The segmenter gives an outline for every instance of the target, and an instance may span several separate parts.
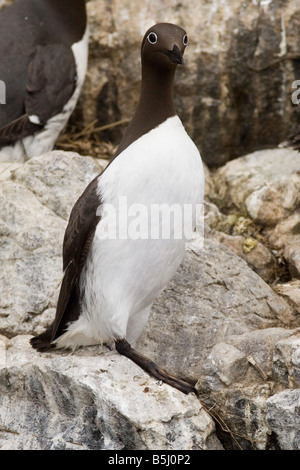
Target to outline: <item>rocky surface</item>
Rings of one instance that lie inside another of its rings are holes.
[[[273,227],[296,211],[299,205],[300,171],[300,155],[298,151],[284,148],[257,151],[228,163],[214,173],[213,177],[217,199],[222,199],[224,207],[236,206],[241,210],[245,208],[253,220],[259,224],[263,224],[268,227]]]
[[[289,282],[282,284],[277,284],[273,286],[273,289],[286,299],[296,310],[300,311],[300,280],[295,279]]]
[[[216,171],[213,178],[214,186],[210,195],[216,204],[221,207],[223,212],[245,214],[254,223],[270,249],[280,254],[287,264],[291,277],[299,278],[300,266],[300,152],[282,148],[255,152],[230,162]],[[223,217],[219,214],[217,218],[216,226]],[[237,221],[233,220],[233,225]]]
[[[0,255],[3,268],[1,272],[0,335],[0,441],[2,448],[74,448],[129,449],[182,448],[209,449],[214,448],[299,449],[299,440],[293,414],[299,405],[299,353],[300,315],[299,280],[278,283],[272,288],[256,273],[257,269],[238,250],[259,248],[260,269],[268,267],[270,251],[260,241],[256,244],[238,235],[230,236],[206,227],[204,247],[200,236],[196,236],[187,247],[186,255],[174,278],[155,302],[148,324],[138,343],[138,349],[172,371],[197,378],[200,403],[195,396],[185,397],[165,385],[161,387],[127,359],[100,347],[84,348],[75,353],[40,354],[29,348],[29,335],[40,332],[53,319],[61,276],[61,244],[70,209],[87,184],[101,168],[96,160],[72,153],[55,151],[21,164],[1,168],[1,238]],[[207,169],[207,197],[216,200],[216,187],[222,188],[218,174],[210,174]],[[218,208],[209,202],[216,221],[226,218],[222,204]],[[231,236],[240,246],[234,253],[235,246],[227,247]],[[240,158],[247,175],[248,170],[245,164],[253,156]],[[163,420],[159,418],[161,407],[166,408]],[[257,159],[257,173],[262,164]],[[125,399],[125,393],[134,399]],[[244,190],[245,182],[239,186]]]
[[[299,450],[300,446],[300,437],[299,433],[300,423],[299,418],[300,390],[299,388],[292,391],[284,391],[277,394],[268,399],[266,413],[268,425],[276,437],[280,448],[288,450]]]
[[[211,174],[206,195],[208,202],[206,213],[208,223],[217,229],[215,237],[247,262],[250,267],[272,285],[272,290],[285,299],[295,313],[296,322],[288,328],[268,327],[239,335],[228,336],[222,344],[216,344],[210,351],[210,359],[205,361],[204,372],[198,383],[200,393],[222,418],[229,420],[233,437],[230,446],[248,448],[293,449],[299,449],[299,433],[292,416],[299,408],[299,376],[300,370],[299,355],[300,281],[298,261],[300,243],[299,220],[299,189],[300,153],[287,148],[255,152],[230,162]],[[252,436],[252,443],[244,441],[246,436]]]
[[[81,126],[98,119],[98,125],[112,123],[132,116],[138,98],[140,82],[140,44],[145,31],[154,23],[162,21],[175,22],[186,28],[191,41],[185,55],[185,67],[178,70],[176,81],[176,103],[178,111],[190,133],[198,145],[206,162],[211,166],[220,165],[231,159],[260,148],[273,147],[287,138],[293,131],[299,119],[296,106],[292,102],[292,83],[300,77],[299,7],[294,0],[252,1],[243,2],[239,0],[225,1],[212,0],[208,1],[191,0],[184,4],[174,0],[162,1],[104,0],[89,0],[87,4],[90,27],[90,43],[89,66],[84,90],[76,114]],[[102,135],[118,144],[125,126],[111,128]],[[0,7],[12,1],[0,0]]]
[[[121,449],[132,450],[154,449],[159,450],[188,450],[223,449],[214,433],[214,423],[194,394],[187,396],[166,385],[159,385],[128,359],[99,346],[86,348],[75,355],[64,353],[40,354],[33,350],[29,344],[30,336],[17,336],[4,346],[4,342],[0,340],[0,449],[5,450],[27,449],[42,450],[117,450]]]
[[[261,243],[252,237],[238,236],[240,235],[232,236],[222,232],[218,232],[216,231],[214,235],[219,241],[247,262],[247,263],[261,278],[267,282],[274,279],[276,267],[276,260],[272,252]]]

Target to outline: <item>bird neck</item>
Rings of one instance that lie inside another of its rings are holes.
[[[142,80],[140,98],[134,115],[122,139],[117,151],[116,156],[124,150],[132,143],[140,137],[145,134],[176,114],[173,98],[173,85],[174,81],[175,67],[167,71],[153,68],[144,64],[142,68]]]
[[[169,117],[175,114],[173,95],[175,67],[169,70],[153,69],[155,68],[144,65],[142,69],[142,81],[140,98],[137,109],[137,113],[143,112],[143,114],[147,113],[146,120],[153,119],[162,122]]]
[[[48,28],[52,29],[56,37],[62,37],[65,43],[72,45],[82,39],[86,29],[87,23],[85,0],[34,0],[35,4],[39,11],[41,16]]]

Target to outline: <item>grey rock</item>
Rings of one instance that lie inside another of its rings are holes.
[[[233,448],[238,449],[271,449],[278,446],[277,439],[267,420],[267,407],[270,399],[286,388],[285,392],[291,392],[291,388],[299,387],[299,361],[300,355],[299,330],[289,330],[282,328],[268,328],[261,330],[257,330],[241,335],[235,335],[228,339],[228,345],[219,344],[213,348],[205,366],[203,375],[199,379],[197,385],[201,400],[207,408],[212,409],[218,422],[222,423],[223,427],[231,437]],[[292,419],[286,437],[286,448],[292,449],[294,436],[298,431],[297,423],[292,424]],[[222,378],[229,370],[233,379],[230,383]],[[277,422],[278,416],[276,416],[274,426],[280,426]],[[236,363],[237,367],[233,367],[230,372],[230,365]],[[217,360],[214,352],[217,348]]]
[[[92,450],[118,449],[135,450],[178,450],[182,449],[201,450],[213,448],[222,450],[222,446],[216,437],[214,423],[194,394],[185,395],[169,386],[158,384],[128,359],[101,346],[85,348],[74,354],[69,353],[59,354],[54,353],[40,354],[33,350],[29,344],[30,336],[17,336],[8,343],[4,359],[0,357],[0,450]],[[0,340],[0,345],[5,343]]]
[[[299,199],[300,189],[300,153],[290,149],[281,148],[255,152],[227,163],[224,167],[218,169],[213,177],[216,189],[215,196],[216,203],[228,209],[234,207],[242,212],[246,211],[253,221],[263,230],[263,234],[270,248],[283,251],[283,255],[289,266],[291,277],[300,278],[300,256],[299,252],[300,240],[299,228],[300,224]]]
[[[28,161],[25,165],[21,165],[12,172],[11,179],[21,184],[31,191],[41,204],[52,210],[54,213],[63,219],[68,220],[72,208],[75,202],[92,179],[102,171],[103,167],[98,164],[97,160],[89,157],[83,157],[73,152],[52,151],[38,158],[34,158]]]
[[[272,287],[275,291],[286,299],[294,309],[296,312],[300,313],[300,280],[293,280],[289,282],[282,284],[278,284]]]
[[[215,232],[215,237],[222,243],[247,262],[248,265],[266,282],[272,281],[274,278],[276,267],[276,260],[273,254],[264,245],[253,238],[242,236],[233,236],[220,232]]]
[[[289,390],[278,393],[268,399],[266,403],[266,419],[271,431],[275,436],[280,448],[283,450],[300,450],[300,388],[293,390]]]
[[[39,203],[35,196],[26,188],[20,184],[10,181],[1,184],[0,193],[1,206],[4,210],[1,217],[0,228],[2,244],[0,255],[2,268],[0,274],[1,295],[0,306],[0,331],[10,335],[28,331],[28,323],[36,315],[54,306],[53,294],[60,281],[61,261],[61,248],[57,241],[62,235],[66,223],[56,216],[51,210]]]
[[[299,240],[295,241],[294,242],[287,245],[284,250],[284,256],[288,263],[290,272],[292,278],[300,279],[300,237]]]
[[[234,386],[224,389],[217,394],[213,393],[210,396],[207,405],[213,409],[217,419],[222,424],[223,428],[227,431],[227,435],[231,437],[231,448],[238,450],[242,449],[247,450],[264,450],[268,447],[269,435],[270,429],[266,421],[266,402],[272,393],[272,386],[268,384],[257,383],[247,387]]]
[[[206,223],[209,227],[214,228],[219,222],[223,217],[223,215],[215,204],[210,202],[207,198],[204,201],[204,219]]]
[[[246,155],[228,163],[221,168],[215,173],[214,178],[217,198],[224,201],[229,206],[233,204],[237,205],[242,211],[245,207],[253,220],[266,226],[274,226],[293,212],[298,208],[299,200],[300,174],[300,153],[295,150],[283,149],[278,149],[262,150]]]
[[[273,372],[277,380],[285,386],[289,388],[295,388],[300,387],[300,334],[299,332],[291,336],[278,341],[275,348],[272,367],[273,367]]]
[[[11,178],[11,174],[13,170],[23,165],[21,164],[23,163],[13,162],[0,162],[0,180],[1,182]]]
[[[272,378],[272,363],[274,352],[278,342],[292,335],[296,330],[291,330],[283,328],[276,328],[276,327],[253,331],[237,336],[232,336],[230,339],[230,343],[240,350],[247,357],[248,361],[252,368],[252,373],[245,378],[244,385],[262,381]]]
[[[266,228],[264,231],[271,245],[276,249],[281,249],[289,246],[289,244],[300,243],[300,236],[299,232],[300,222],[300,212],[297,208],[293,213],[286,218],[282,220],[274,227]]]
[[[220,342],[213,346],[204,366],[204,373],[200,381],[199,386],[203,389],[218,389],[224,386],[228,387],[233,383],[243,380],[247,372],[249,365],[247,358],[242,352],[233,346],[222,342]],[[204,386],[203,378],[205,381],[206,385]]]

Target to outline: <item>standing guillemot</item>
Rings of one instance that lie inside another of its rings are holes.
[[[86,74],[88,51],[88,30],[85,0],[19,0],[0,10],[0,81],[5,84],[5,104],[0,104],[0,161],[21,161],[41,154],[52,149],[60,133],[63,129],[76,105]]]
[[[73,349],[85,345],[114,342],[118,352],[128,357],[150,374],[185,393],[196,390],[191,382],[171,375],[131,347],[140,335],[147,321],[152,304],[174,274],[182,259],[185,251],[185,238],[174,236],[175,226],[169,238],[157,237],[106,237],[107,225],[123,230],[122,221],[127,220],[128,208],[138,204],[149,211],[154,205],[178,206],[203,204],[204,178],[201,158],[196,146],[189,137],[175,111],[173,100],[173,83],[176,66],[183,63],[183,53],[187,44],[187,33],[181,28],[169,23],[159,23],[147,31],[142,42],[142,82],[140,98],[135,114],[127,129],[114,158],[102,173],[91,182],[73,207],[65,234],[63,246],[63,263],[64,275],[58,301],[55,320],[45,332],[31,339],[32,346],[40,351],[46,351],[52,347]],[[195,222],[194,212],[190,216],[189,222],[194,230]],[[155,226],[151,225],[150,230],[159,228],[160,221],[156,219]],[[126,198],[127,206],[120,204],[120,198]],[[183,226],[180,217],[177,221],[177,228]],[[107,206],[116,209],[108,212]]]

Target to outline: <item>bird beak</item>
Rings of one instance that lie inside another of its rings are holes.
[[[182,54],[179,49],[177,45],[174,45],[172,50],[167,50],[165,53],[165,54],[169,59],[172,63],[177,64],[183,65],[183,63],[184,63]]]

